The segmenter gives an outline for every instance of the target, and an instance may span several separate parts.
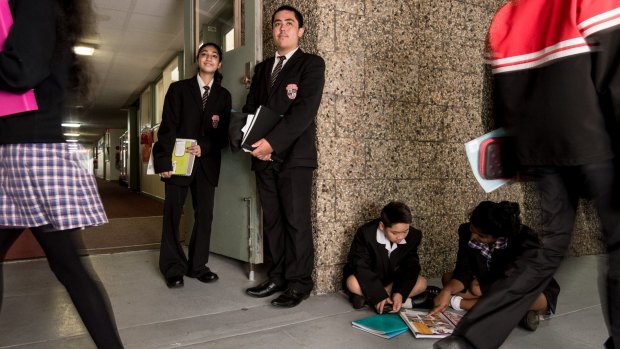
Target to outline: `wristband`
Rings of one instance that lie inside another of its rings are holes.
[[[455,295],[451,297],[450,304],[451,307],[456,310],[462,310],[462,308],[460,307],[463,297],[456,295]]]

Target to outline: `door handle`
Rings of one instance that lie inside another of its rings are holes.
[[[250,89],[251,83],[251,76],[252,66],[252,62],[246,62],[245,65],[245,73],[242,79],[242,83],[244,84],[246,89]]]
[[[251,78],[246,75],[242,78],[242,82],[245,86],[246,89],[250,89],[251,82]]]

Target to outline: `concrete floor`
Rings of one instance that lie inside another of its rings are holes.
[[[351,328],[351,321],[374,314],[369,309],[358,311],[353,310],[344,296],[337,294],[312,296],[295,309],[277,309],[269,305],[270,298],[258,299],[245,296],[244,289],[257,283],[248,281],[245,264],[217,255],[212,256],[210,267],[221,276],[218,282],[207,285],[186,277],[184,288],[171,290],[166,287],[157,269],[158,251],[138,251],[86,257],[107,289],[126,348],[374,348],[431,348],[434,340],[416,339],[408,332],[389,340],[374,336]],[[4,263],[4,298],[0,315],[0,348],[94,348],[93,344],[83,327],[64,288],[57,282],[43,259]],[[556,348],[569,349],[601,348],[607,335],[598,294],[598,271],[606,261],[602,255],[566,259],[556,278],[562,287],[558,305],[558,314],[543,322],[535,333],[516,328],[502,348],[507,349],[536,348],[552,349]],[[431,284],[437,284],[438,280],[431,280]]]

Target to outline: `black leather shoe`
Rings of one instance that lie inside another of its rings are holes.
[[[309,293],[301,293],[289,288],[283,293],[278,297],[271,301],[271,305],[279,307],[294,307],[300,304],[301,302],[309,297]]]
[[[449,336],[438,341],[433,344],[433,349],[475,349],[475,347],[468,342],[468,341],[461,337],[454,335]]]
[[[520,322],[520,325],[525,329],[530,331],[534,331],[538,328],[539,322],[540,321],[538,313],[534,310],[529,310],[525,315]]]
[[[204,273],[199,276],[196,277],[196,279],[204,283],[208,283],[213,282],[219,279],[218,275],[216,273],[209,271],[205,273]]]
[[[246,293],[251,296],[259,298],[267,297],[272,295],[277,292],[284,290],[284,287],[280,286],[273,282],[268,280],[256,286],[246,289]]]
[[[166,284],[168,288],[180,288],[184,286],[183,276],[175,276],[171,277],[167,277],[165,278]]]
[[[355,310],[359,310],[365,307],[366,303],[366,299],[362,296],[355,294],[351,293],[349,297],[349,300]]]

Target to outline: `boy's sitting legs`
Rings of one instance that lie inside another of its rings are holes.
[[[359,284],[359,283],[354,275],[350,275],[346,281],[345,289],[345,293],[349,295],[349,299],[354,309],[358,310],[363,308],[366,304],[366,297],[364,297],[363,293]]]
[[[347,279],[345,292],[349,295],[349,299],[354,309],[362,309],[366,304],[373,306],[373,304],[368,304],[367,300],[362,291],[358,281],[354,275],[350,275]],[[419,275],[412,290],[408,296],[408,298],[412,298],[425,292],[427,288],[427,279]],[[386,292],[392,297],[392,284],[390,284],[385,287]],[[390,305],[388,303],[384,308],[384,313],[391,311],[391,305],[389,310],[385,307]],[[411,307],[406,301],[403,301],[403,305]]]

